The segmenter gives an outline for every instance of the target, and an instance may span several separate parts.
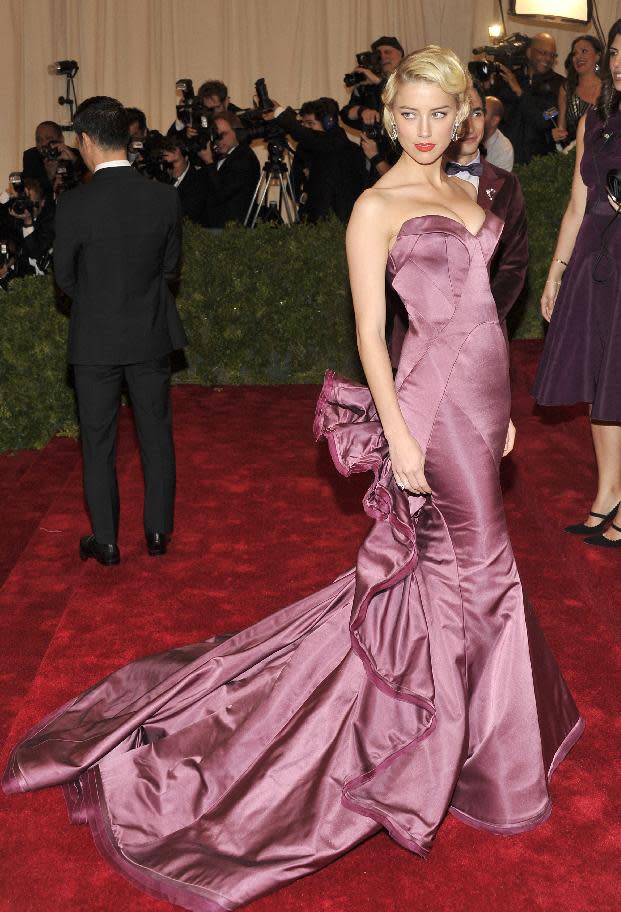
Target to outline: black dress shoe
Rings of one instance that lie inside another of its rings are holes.
[[[615,540],[608,539],[602,534],[598,534],[586,538],[585,541],[587,544],[614,549],[621,549],[621,539]],[[612,528],[621,533],[621,528],[613,522],[611,525]]]
[[[116,544],[103,544],[96,541],[94,533],[81,538],[79,550],[81,560],[85,561],[90,558],[93,558],[103,565],[108,566],[114,565],[120,563],[120,553]]]
[[[592,536],[603,531],[606,525],[615,515],[620,505],[619,503],[606,515],[591,511],[588,515],[600,518],[601,522],[595,525],[590,526],[583,523],[576,524],[565,527],[564,531],[568,533],[584,536]]]
[[[146,541],[148,554],[152,556],[157,556],[164,555],[167,550],[167,536],[165,533],[157,532],[146,532]]]

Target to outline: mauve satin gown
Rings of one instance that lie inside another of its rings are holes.
[[[88,822],[99,849],[124,876],[147,892],[196,912],[231,910],[323,866],[382,827],[404,848],[425,857],[447,811],[476,827],[500,834],[522,833],[545,820],[550,812],[549,777],[582,732],[583,722],[523,594],[505,524],[498,472],[511,408],[506,347],[486,271],[503,223],[490,211],[476,236],[453,219],[431,215],[407,220],[389,255],[388,276],[408,311],[410,322],[395,383],[405,420],[425,452],[431,498],[410,496],[395,486],[381,425],[367,389],[328,373],[316,412],[315,434],[327,438],[336,467],[343,474],[371,470],[374,478],[363,505],[374,521],[353,568],[320,591],[227,639],[218,638],[133,662],[60,709],[26,736],[12,753],[2,784],[7,794],[62,784],[73,822]]]

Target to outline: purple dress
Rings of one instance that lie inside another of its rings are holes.
[[[88,822],[100,850],[126,877],[147,892],[197,912],[226,912],[323,866],[382,827],[404,848],[425,857],[447,811],[476,827],[504,835],[525,832],[550,814],[549,777],[582,732],[583,723],[524,596],[507,533],[498,478],[510,407],[507,352],[486,272],[503,224],[490,211],[476,236],[452,219],[433,215],[409,219],[402,227],[388,260],[389,278],[408,311],[411,326],[404,343],[395,387],[405,419],[426,453],[426,471],[434,496],[409,496],[395,486],[381,425],[367,388],[328,373],[317,407],[315,430],[328,441],[336,467],[342,474],[370,470],[374,476],[363,505],[374,521],[353,568],[320,591],[229,638],[214,639],[133,662],[60,709],[29,733],[12,753],[2,785],[8,794],[62,783],[73,822]]]
[[[584,153],[581,164],[581,176],[588,190],[586,209],[571,258],[565,271],[553,313],[534,387],[534,396],[539,404],[549,406],[568,405],[580,402],[592,403],[592,419],[609,423],[621,422],[621,372],[619,368],[619,352],[621,348],[621,215],[616,216],[607,200],[606,179],[608,171],[621,166],[621,112],[615,112],[604,125],[594,110],[589,110],[586,121]]]

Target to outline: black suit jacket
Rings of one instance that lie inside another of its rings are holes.
[[[174,187],[147,180],[130,167],[112,167],[98,171],[90,182],[62,194],[57,205],[54,267],[57,284],[72,298],[68,358],[74,364],[129,364],[155,359],[183,346],[186,338],[168,282],[177,276],[181,251],[181,209],[178,195]]]
[[[45,196],[52,196],[52,186],[45,168],[44,161],[40,155],[36,147],[32,147],[23,151],[23,159],[22,170],[25,177],[30,177],[36,179],[39,183]]]
[[[489,163],[482,158],[483,170],[479,182],[477,201],[482,208],[491,210],[505,222],[495,254],[490,265],[491,290],[497,306],[500,321],[503,322],[521,294],[526,279],[528,263],[528,250],[527,221],[525,203],[519,180],[516,175]]]
[[[183,216],[199,224],[205,224],[209,190],[204,169],[197,169],[190,165],[189,170],[180,185],[176,188],[180,198]]]
[[[274,121],[297,141],[299,149],[308,157],[309,177],[306,188],[308,196],[306,212],[309,221],[315,222],[333,212],[345,223],[350,217],[355,201],[366,187],[366,159],[360,147],[349,140],[344,130],[338,125],[325,132],[310,129],[300,124],[292,108],[286,108]]]
[[[260,164],[254,152],[247,144],[241,143],[227,155],[219,170],[215,163],[206,166],[204,170],[208,188],[207,214],[206,223],[208,227],[221,228],[229,221],[243,223],[244,221],[260,176]]]

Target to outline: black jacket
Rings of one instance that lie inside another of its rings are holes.
[[[355,202],[366,186],[366,159],[360,147],[349,140],[344,130],[339,126],[327,131],[315,131],[300,124],[293,110],[287,107],[274,121],[298,142],[298,147],[308,160],[309,178],[305,185],[307,193],[306,214],[309,221],[313,222],[334,212],[341,221],[347,222]]]
[[[182,182],[176,189],[180,199],[183,215],[196,223],[205,225],[209,190],[204,168],[198,169],[190,165],[189,169]]]
[[[205,166],[204,170],[208,189],[206,220],[207,227],[222,228],[227,222],[234,221],[242,224],[245,219],[260,176],[260,164],[254,152],[247,144],[243,143],[233,149],[227,156],[218,170],[216,163]]]
[[[54,267],[56,282],[72,300],[68,357],[74,364],[128,364],[151,360],[183,346],[186,338],[168,282],[177,276],[181,249],[181,208],[178,194],[173,187],[147,180],[130,167],[113,167],[99,170],[90,182],[64,193],[57,204]]]
[[[555,72],[529,77],[526,71],[517,74],[518,81],[522,89],[522,95],[518,97],[500,76],[495,76],[493,85],[488,94],[493,94],[500,98],[505,108],[504,118],[501,124],[502,131],[513,144],[516,164],[527,164],[533,156],[541,156],[555,151],[555,144],[550,131],[558,124],[558,101],[560,88],[565,82],[564,78]],[[543,116],[547,112],[551,113],[555,108],[557,116],[553,118]]]
[[[23,160],[22,167],[23,175],[37,180],[41,187],[42,191],[45,196],[52,196],[52,186],[45,168],[44,161],[36,147],[32,147],[23,151]]]

